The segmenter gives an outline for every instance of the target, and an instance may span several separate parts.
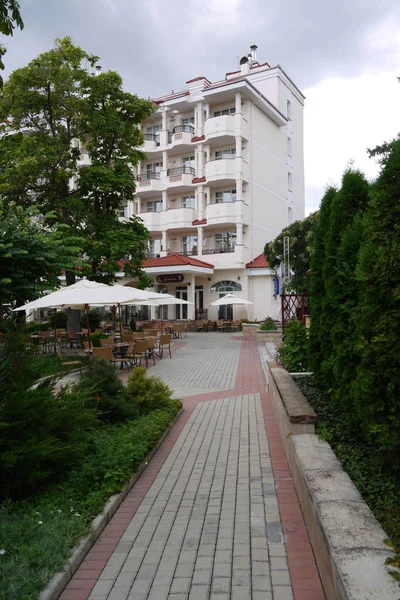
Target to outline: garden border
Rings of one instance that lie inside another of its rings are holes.
[[[63,571],[55,574],[40,594],[39,600],[57,600],[99,537],[127,495],[139,478],[154,455],[160,447],[185,409],[182,407],[156,444],[146,457],[132,477],[119,493],[110,497],[101,513],[92,521],[90,533],[73,549],[71,557],[67,560]]]
[[[342,466],[328,443],[320,440],[314,433],[314,423],[308,419],[314,412],[288,372],[278,367],[272,359],[270,345],[266,344],[269,395],[304,518],[327,600],[363,600],[375,598],[382,600],[400,600],[400,590],[398,584],[389,574],[390,567],[385,565],[385,560],[395,555],[384,542],[387,536]]]

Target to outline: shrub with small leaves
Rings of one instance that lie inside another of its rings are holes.
[[[283,342],[278,352],[279,358],[283,367],[290,372],[304,372],[308,371],[308,329],[299,321],[293,320],[287,322],[284,329]]]
[[[159,378],[147,376],[146,369],[142,367],[138,367],[133,369],[126,386],[125,395],[130,402],[134,402],[137,408],[141,414],[145,414],[168,405],[171,399],[172,392],[168,386],[162,382]]]
[[[260,330],[263,331],[273,331],[277,329],[275,322],[271,317],[267,317],[260,325]]]

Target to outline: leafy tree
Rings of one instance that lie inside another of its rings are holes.
[[[363,239],[357,266],[357,278],[360,285],[360,300],[356,316],[356,330],[360,363],[357,369],[351,391],[358,417],[365,433],[395,455],[400,449],[400,191],[400,138],[385,147],[383,154],[378,148],[376,154],[382,155],[380,175],[372,188],[372,199],[364,219]]]
[[[325,300],[322,307],[320,328],[322,338],[326,340],[322,375],[332,387],[333,382],[332,378],[338,353],[340,354],[342,342],[347,342],[347,335],[353,331],[349,323],[350,315],[356,302],[355,268],[360,239],[353,239],[353,222],[356,215],[364,211],[369,201],[369,185],[361,171],[348,168],[343,175],[341,188],[332,201],[329,222],[329,228],[326,233],[326,253],[323,272],[325,291]],[[341,253],[345,230],[349,230],[344,247]],[[341,382],[343,377],[339,372],[338,377]],[[348,355],[347,351],[343,357]]]
[[[18,0],[0,0],[0,33],[7,36],[12,36],[15,28],[18,27],[22,30],[24,28],[24,24],[20,14],[20,8]],[[5,68],[2,58],[6,52],[6,47],[2,44],[0,44],[0,71]],[[3,81],[0,75],[0,87],[2,87]]]
[[[60,222],[69,225],[80,238],[86,262],[85,274],[109,283],[115,280],[115,274],[122,268],[128,276],[142,276],[141,263],[145,256],[148,233],[140,219],[134,217],[124,223],[119,222],[119,211],[122,203],[133,196],[135,189],[132,168],[143,155],[137,148],[144,142],[137,125],[153,111],[152,103],[124,91],[121,78],[116,72],[109,71],[96,77],[90,73],[98,58],[72,44],[70,37],[56,41],[56,47],[35,59],[25,67],[14,71],[4,86],[0,102],[0,122],[7,123],[3,128],[4,135],[0,140],[0,192],[6,200],[25,205],[33,203],[43,215],[51,212],[49,223]],[[75,282],[75,272],[66,270],[67,286]],[[80,159],[82,153],[87,152],[89,159],[83,167]],[[122,264],[118,261],[129,256]]]
[[[305,292],[309,290],[311,280],[309,276],[310,263],[313,250],[313,237],[315,228],[318,222],[318,212],[315,212],[301,221],[297,221],[282,230],[279,236],[265,246],[264,253],[267,260],[271,266],[273,268],[279,265],[283,256],[283,240],[286,235],[290,238],[290,267],[295,272],[289,287],[298,292]]]
[[[313,244],[314,250],[311,260],[311,279],[310,302],[310,313],[311,317],[309,337],[310,357],[310,366],[315,375],[318,382],[322,365],[325,356],[329,355],[326,345],[329,345],[329,341],[322,333],[322,314],[325,303],[325,293],[324,267],[326,259],[326,233],[329,228],[331,208],[332,203],[337,193],[337,189],[333,187],[328,187],[321,202],[318,222],[315,229]]]
[[[21,206],[16,206],[12,202],[6,205],[0,197],[0,318],[5,305],[21,306],[26,300],[32,300],[39,296],[40,292],[60,286],[59,275],[63,269],[72,268],[76,263],[76,257],[79,247],[68,226],[56,223],[52,228],[44,227],[44,223],[50,216],[43,217],[33,208],[27,209]]]

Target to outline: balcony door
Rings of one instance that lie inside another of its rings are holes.
[[[175,307],[175,320],[188,319],[188,304],[176,304]],[[175,293],[175,297],[181,299],[187,301],[188,299],[187,287],[176,287]]]

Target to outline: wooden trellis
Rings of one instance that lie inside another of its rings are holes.
[[[301,321],[305,326],[305,318],[309,313],[309,294],[297,294],[281,294],[282,320],[282,327],[284,327],[286,322],[290,320],[296,319]]]

